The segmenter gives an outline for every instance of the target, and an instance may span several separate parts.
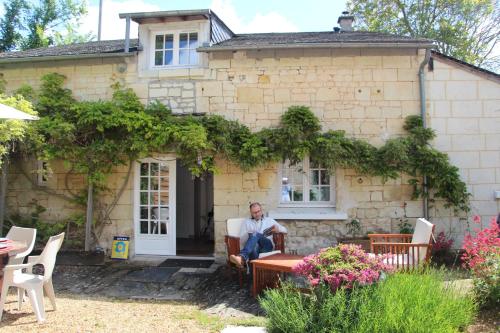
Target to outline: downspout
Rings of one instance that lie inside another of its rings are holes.
[[[211,47],[213,41],[212,38],[212,23],[213,25],[212,18],[212,13],[210,9],[209,12],[209,41]]]
[[[420,65],[418,74],[419,78],[420,105],[420,109],[423,127],[427,129],[426,116],[426,104],[425,81],[425,70],[424,72],[425,67],[428,63],[430,58],[431,52],[430,48],[426,48],[426,51],[424,59]],[[427,176],[423,174],[423,215],[425,219],[429,219],[428,206],[428,197]]]
[[[131,18],[129,14],[127,17],[126,15],[126,25],[125,40],[124,53],[128,53],[130,48],[130,22]]]

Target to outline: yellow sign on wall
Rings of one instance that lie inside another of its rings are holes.
[[[129,243],[129,241],[130,237],[122,236],[114,236],[113,238],[111,259],[115,259],[124,260],[128,259]]]

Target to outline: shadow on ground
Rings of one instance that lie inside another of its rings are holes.
[[[88,265],[81,264],[76,256],[59,259],[54,272],[53,279],[56,292],[88,296],[121,298],[122,299],[149,299],[193,302],[200,306],[203,311],[225,317],[243,317],[261,314],[261,310],[256,299],[251,296],[249,281],[246,281],[244,288],[240,289],[238,282],[230,274],[226,266],[219,266],[215,264],[208,268],[165,267],[135,266],[118,262],[103,262],[94,263],[88,258],[83,258]]]

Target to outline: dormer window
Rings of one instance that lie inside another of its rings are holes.
[[[189,66],[198,65],[199,61],[196,49],[198,46],[198,32],[192,32],[176,31],[178,32],[158,33],[154,34],[155,47],[154,54],[154,67],[179,66]]]

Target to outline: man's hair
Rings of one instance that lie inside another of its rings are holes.
[[[258,202],[254,202],[249,205],[249,209],[251,209],[255,206],[260,206],[258,207],[262,208],[261,204]]]

